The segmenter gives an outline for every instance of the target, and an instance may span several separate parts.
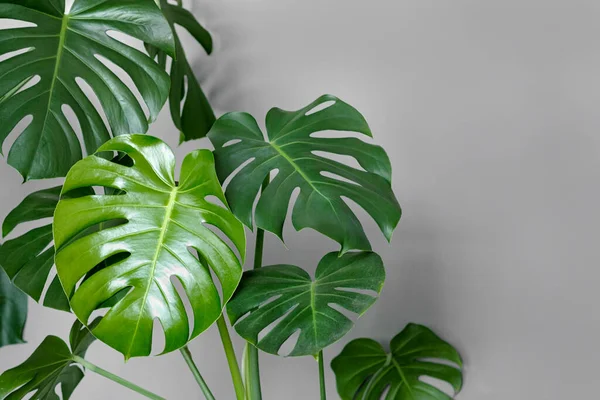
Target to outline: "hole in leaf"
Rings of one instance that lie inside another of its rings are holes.
[[[391,385],[389,383],[388,386],[387,384],[381,394],[380,399],[385,399],[388,395],[391,389]]]
[[[31,123],[33,120],[33,116],[30,115],[26,116],[18,122],[7,136],[4,141],[2,145],[2,154],[9,154],[9,150],[17,139]]]
[[[149,109],[136,85],[128,73],[121,67],[107,58],[102,56],[103,55],[96,54],[95,57],[97,59],[113,72],[127,87],[134,96],[139,104],[142,108],[145,116],[148,121],[150,114]],[[137,133],[142,133],[140,132],[134,132]]]
[[[151,355],[158,355],[162,353],[165,349],[166,341],[166,337],[164,329],[161,322],[159,318],[154,318],[153,323],[152,337],[151,340],[152,346]]]
[[[322,151],[314,150],[310,152],[315,156],[331,160],[336,161],[345,165],[361,171],[365,171],[359,163],[356,158],[351,156]]]
[[[112,128],[110,124],[101,102],[96,94],[90,85],[82,78],[76,76],[75,81],[84,94],[92,104],[100,116],[103,121],[105,126],[111,135],[112,137]]]
[[[439,379],[427,376],[420,376],[419,379],[420,381],[428,384],[434,387],[447,394],[448,396],[453,397],[454,395],[454,391],[453,387],[449,383]]]
[[[67,119],[75,134],[76,135],[81,148],[82,155],[85,155],[86,153],[83,134],[79,121],[74,111],[71,106],[67,104],[63,104],[61,108],[63,113]]]
[[[335,289],[339,291],[354,293],[357,293],[367,295],[374,298],[378,297],[378,293],[375,290],[358,288],[340,287],[336,287]]]
[[[328,306],[343,315],[347,318],[352,321],[357,319],[357,315],[351,311],[347,309],[336,303],[328,303]]]
[[[10,59],[22,54],[35,50],[35,48],[33,47],[28,47],[30,48],[25,48],[5,53],[1,54],[0,57],[0,62]],[[0,18],[0,24],[3,22]],[[4,30],[4,26],[0,25],[0,26],[3,26],[3,30]]]
[[[125,44],[137,50],[142,53],[145,53],[145,49],[143,41],[120,31],[114,30],[109,30],[105,32],[107,36],[123,44]]]
[[[270,182],[274,181],[277,176],[279,173],[279,169],[274,169],[269,172],[269,180]]]
[[[27,83],[20,88],[19,89],[15,94],[15,95],[19,93],[23,92],[28,89],[38,84],[41,80],[41,79],[39,75],[36,75],[27,81]]]
[[[334,100],[329,100],[314,107],[310,110],[305,113],[305,117],[311,115],[328,108],[332,106],[336,103]]]
[[[169,278],[184,305],[188,321],[188,326],[190,335],[193,332],[195,323],[193,309],[191,302],[187,294],[179,277],[174,275]]]
[[[225,180],[222,185],[223,188],[226,189],[229,183],[241,170],[245,168],[257,158],[253,157],[244,162],[234,170],[232,172]]]
[[[369,144],[374,144],[375,142],[373,138],[362,133],[358,132],[349,131],[345,131],[323,130],[325,131],[314,132],[310,134],[310,138],[355,138]]]
[[[258,342],[259,342],[276,327],[279,323],[280,322],[296,309],[299,305],[297,303],[292,306],[281,316],[269,324],[259,332],[258,337]]]
[[[2,30],[14,29],[25,28],[34,28],[38,26],[37,24],[29,21],[20,20],[7,18],[0,18],[0,25],[2,28]]]
[[[226,207],[222,200],[220,199],[216,196],[212,195],[209,195],[204,197],[204,200],[210,203],[218,206],[222,208],[226,208]]]
[[[236,144],[241,142],[241,139],[233,139],[228,141],[221,147],[228,147]]]
[[[203,225],[210,230],[222,240],[234,253],[240,262],[242,261],[242,256],[240,252],[229,237],[218,227],[215,225],[204,222]]]
[[[334,180],[343,182],[355,185],[360,186],[359,184],[351,180],[336,174],[326,171],[322,171],[321,170],[320,175]]]
[[[298,340],[301,333],[301,329],[297,329],[282,345],[279,350],[278,353],[279,356],[287,357],[293,350]]]

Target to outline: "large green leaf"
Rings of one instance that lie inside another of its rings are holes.
[[[153,45],[174,55],[174,43],[170,27],[153,0],[75,0],[68,15],[64,13],[64,0],[0,0],[0,17],[35,23],[36,26],[0,30],[0,55],[24,50],[26,51],[0,62],[0,121],[0,144],[20,121],[31,114],[33,119],[12,145],[7,161],[27,179],[34,179],[64,176],[72,165],[82,157],[82,145],[89,154],[110,138],[109,130],[104,122],[99,111],[88,98],[77,81],[78,77],[90,86],[98,98],[113,135],[147,132],[148,124],[143,108],[127,85],[101,60],[108,60],[126,71],[146,103],[151,120],[155,119],[167,98],[169,90],[169,79],[166,73],[144,53],[109,36],[110,31],[120,32]],[[74,129],[63,111],[64,104],[71,107],[81,128],[84,143],[80,143]],[[37,75],[40,79],[38,83],[26,89],[21,85],[32,81]]]
[[[33,229],[16,238],[6,241],[0,248],[0,264],[5,270],[15,285],[36,301],[40,301],[45,285],[53,272],[55,251],[52,242],[52,225],[49,223]],[[38,221],[52,217],[60,197],[61,187],[55,187],[35,192],[29,195],[14,209],[10,212],[3,222],[2,231],[4,236],[8,235],[19,225],[27,222]],[[44,305],[59,310],[69,311],[69,305],[57,276],[55,274],[44,298]],[[64,197],[76,197],[92,194],[92,190],[87,188],[67,193]]]
[[[347,253],[340,257],[336,251],[328,254],[319,262],[314,282],[306,271],[293,265],[275,265],[245,272],[239,288],[227,307],[229,316],[237,331],[242,337],[262,350],[276,355],[281,347],[295,332],[300,331],[298,339],[289,356],[315,355],[321,350],[341,338],[352,328],[353,322],[339,311],[331,307],[332,304],[361,315],[375,302],[385,280],[385,270],[381,259],[377,254],[368,252]],[[278,320],[277,324],[260,339],[258,335]],[[368,290],[374,293],[362,293],[361,290]]]
[[[388,387],[386,400],[448,400],[452,398],[420,378],[429,377],[449,383],[458,394],[462,386],[461,358],[457,351],[449,344],[441,339],[427,327],[410,323],[405,329],[391,340],[391,353],[387,353],[379,343],[370,339],[357,339],[347,344],[341,353],[333,360],[331,365],[336,377],[338,393],[343,400],[379,400]],[[448,365],[449,362],[457,366]]]
[[[181,131],[181,141],[204,138],[215,121],[215,115],[200,85],[188,60],[183,45],[175,28],[179,26],[185,29],[200,44],[208,55],[212,52],[212,38],[208,31],[201,26],[190,11],[179,5],[169,3],[165,0],[160,0],[161,8],[165,17],[171,26],[175,40],[176,58],[172,58],[170,70],[171,84],[169,99],[171,115],[175,126]],[[153,46],[147,45],[146,47],[151,57],[156,58],[160,64],[166,67],[166,54]]]
[[[13,344],[24,343],[23,337],[23,333],[27,316],[27,297],[11,283],[4,271],[0,267],[0,347]]]
[[[241,279],[242,269],[240,261],[228,244],[206,225],[216,227],[230,240],[243,257],[245,253],[245,238],[244,227],[227,208],[211,202],[210,196],[226,203],[216,175],[212,153],[207,150],[197,150],[186,156],[183,162],[178,186],[174,179],[175,159],[170,148],[157,138],[141,135],[127,135],[112,139],[100,148],[99,152],[123,152],[133,160],[133,166],[120,165],[95,155],[83,159],[71,169],[64,184],[63,193],[91,186],[107,187],[120,190],[119,195],[97,195],[61,200],[56,209],[54,223],[54,237],[57,253],[55,258],[59,276],[73,310],[80,320],[85,323],[93,311],[115,296],[126,294],[112,305],[100,323],[93,331],[96,337],[124,354],[126,358],[151,354],[153,320],[159,319],[167,337],[164,352],[178,349],[206,329],[220,316],[223,305],[229,300]],[[193,307],[193,329],[190,334],[184,303],[172,282],[172,278],[179,279]],[[81,233],[93,226],[115,220],[127,222],[85,235]],[[192,249],[199,253],[219,280],[222,291],[221,297],[208,269],[192,254]],[[105,261],[103,268],[96,267]]]
[[[63,400],[68,400],[85,375],[82,368],[75,363],[74,356],[83,357],[91,343],[95,340],[87,328],[76,322],[71,329],[70,340],[71,348],[61,339],[55,336],[48,336],[27,360],[18,366],[3,373],[0,377],[0,399],[20,400],[26,397],[41,400],[60,400],[55,389],[60,388]]]
[[[342,134],[332,138],[318,138],[311,135],[323,131],[352,131],[372,136],[365,120],[357,110],[333,96],[325,95],[300,110],[291,112],[275,108],[270,110],[266,117],[267,139],[266,141],[254,118],[246,113],[229,113],[218,119],[208,135],[214,145],[218,176],[222,182],[234,175],[226,188],[226,195],[234,213],[247,225],[252,227],[252,208],[264,179],[271,171],[278,170],[277,176],[262,193],[256,206],[255,217],[257,226],[281,237],[290,199],[295,188],[301,189],[292,211],[292,221],[296,231],[309,226],[342,244],[342,253],[351,249],[370,250],[370,244],[357,217],[343,199],[353,200],[371,215],[389,241],[400,218],[401,211],[390,185],[391,173],[390,161],[382,148]],[[354,157],[365,171],[333,160],[314,152],[323,152]]]

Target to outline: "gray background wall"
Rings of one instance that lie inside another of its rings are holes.
[[[196,47],[195,66],[218,113],[245,109],[261,119],[271,106],[298,109],[323,93],[333,93],[360,109],[371,124],[377,141],[389,151],[394,169],[394,188],[404,208],[404,217],[389,247],[368,218],[363,218],[389,271],[382,298],[358,323],[346,340],[364,335],[387,341],[409,321],[427,324],[460,349],[466,361],[466,386],[457,399],[468,400],[596,398],[600,335],[598,254],[600,154],[600,48],[600,3],[596,0],[465,0],[443,1],[417,0],[195,0],[194,11],[216,37],[215,55],[208,58]],[[156,358],[133,360],[124,365],[120,355],[97,342],[88,353],[92,361],[171,399],[199,398],[199,392],[178,353]],[[265,400],[318,398],[317,366],[311,358],[281,360],[262,356]],[[26,334],[29,344],[0,349],[0,371],[21,362],[48,333],[66,336],[73,317],[32,304]],[[288,251],[273,237],[268,237],[266,262],[295,262],[312,270],[321,256],[337,246],[310,231],[297,232],[287,229]],[[190,345],[218,399],[234,399],[216,330],[212,329]],[[51,184],[32,182],[22,185],[17,172],[0,162],[2,219],[30,190]],[[76,393],[77,399],[134,399],[136,395],[91,374]],[[150,131],[176,146],[177,137],[166,112]],[[328,393],[336,399],[332,372],[327,371]],[[343,342],[325,350],[329,360],[341,350]],[[179,156],[206,142],[195,142],[178,149]]]

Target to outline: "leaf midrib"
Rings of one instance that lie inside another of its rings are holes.
[[[149,276],[148,282],[141,305],[144,307],[146,303],[154,277],[156,269],[158,257],[164,245],[164,240],[175,205],[178,192],[178,187],[173,187],[166,206],[164,218],[160,231],[159,237],[157,241],[155,254],[151,263],[151,270]],[[138,317],[135,328],[132,335],[128,351],[127,350],[126,358],[130,357],[132,348],[139,330],[139,327],[144,311],[143,309],[138,315]]]

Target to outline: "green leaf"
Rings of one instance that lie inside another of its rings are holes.
[[[72,165],[82,157],[82,147],[90,154],[111,137],[99,111],[75,80],[79,77],[90,86],[100,101],[100,108],[106,116],[112,135],[147,132],[148,122],[141,105],[127,85],[100,60],[108,60],[125,70],[140,93],[149,111],[150,119],[154,120],[166,100],[169,90],[169,79],[166,73],[144,53],[109,36],[110,31],[120,32],[153,45],[169,53],[174,54],[174,43],[170,27],[153,0],[75,0],[69,14],[64,14],[64,0],[0,0],[0,17],[35,23],[36,26],[0,30],[0,54],[25,51],[0,62],[0,118],[3,122],[0,128],[0,144],[20,121],[31,114],[33,119],[12,145],[7,161],[18,170],[26,180],[64,176]],[[63,111],[65,105],[71,107],[81,128],[84,143],[80,143],[74,129]],[[17,90],[26,82],[32,82],[37,75],[39,82],[21,91]]]
[[[235,291],[242,274],[241,262],[229,245],[207,226],[216,227],[228,238],[243,257],[245,253],[245,228],[226,207],[211,202],[211,196],[226,204],[215,170],[212,152],[199,149],[186,156],[183,162],[178,186],[174,179],[175,158],[170,148],[157,138],[141,135],[127,135],[112,139],[100,148],[99,152],[123,152],[132,159],[134,165],[127,167],[94,155],[81,160],[69,171],[62,193],[94,186],[108,187],[121,191],[114,195],[97,195],[61,200],[55,212],[54,233],[58,274],[74,312],[82,322],[86,323],[92,312],[118,296],[124,296],[114,302],[92,334],[128,357],[149,355],[151,350],[153,321],[158,318],[165,332],[166,342],[164,353],[178,349],[209,327],[220,316],[222,308]],[[170,279],[179,279],[193,307],[193,329],[190,334],[184,303]],[[222,291],[221,297],[207,267],[201,264],[192,251],[199,252],[219,281]],[[92,226],[121,220],[113,226],[86,235],[81,233]]]
[[[0,348],[7,345],[24,343],[23,334],[27,316],[27,297],[11,283],[5,272],[0,267]]]
[[[88,329],[76,321],[71,331],[71,350],[63,340],[55,336],[48,336],[27,360],[18,366],[3,373],[0,377],[0,399],[24,399],[29,393],[34,395],[30,398],[44,400],[60,400],[55,388],[60,388],[63,400],[68,400],[84,376],[83,369],[74,362],[73,355],[83,357],[89,346],[95,340]]]
[[[193,140],[205,137],[215,120],[215,115],[203,91],[186,56],[184,48],[175,28],[179,26],[187,30],[194,39],[200,44],[207,54],[212,53],[212,38],[208,31],[200,25],[191,12],[179,5],[171,4],[165,0],[161,0],[161,9],[172,29],[175,41],[176,57],[172,59],[170,71],[171,87],[169,98],[171,115],[174,123],[181,133],[181,141]],[[153,46],[147,45],[146,47],[151,57],[156,58],[160,64],[166,67],[166,54]]]
[[[361,315],[375,302],[385,280],[385,270],[381,259],[377,254],[368,252],[355,253],[347,253],[340,257],[334,252],[326,255],[319,263],[314,282],[304,269],[291,265],[275,265],[245,272],[239,288],[227,307],[229,316],[237,331],[242,337],[262,350],[272,354],[277,354],[284,342],[299,330],[300,336],[289,356],[316,355],[319,351],[338,340],[352,328],[353,322],[343,314],[330,306],[332,304]],[[264,337],[259,340],[259,334],[280,319]],[[359,290],[372,290],[374,294],[363,293]]]
[[[453,387],[457,394],[462,388],[462,359],[454,348],[426,327],[410,323],[405,329],[391,340],[391,353],[387,354],[379,343],[370,339],[357,339],[347,344],[341,353],[330,363],[336,376],[337,389],[342,400],[379,400],[386,387],[390,387],[385,399],[390,400],[451,400],[450,396],[420,379],[425,376],[447,382]],[[448,365],[449,362],[457,366]]]
[[[254,118],[246,113],[229,113],[218,119],[208,135],[215,148],[218,175],[222,182],[234,175],[226,188],[226,195],[234,213],[247,226],[252,227],[252,208],[264,179],[271,171],[278,170],[277,175],[262,193],[256,206],[255,217],[257,226],[274,233],[281,238],[290,199],[295,188],[301,189],[292,211],[292,222],[295,229],[312,228],[340,243],[344,252],[352,249],[371,250],[370,244],[357,217],[343,199],[351,199],[369,213],[389,241],[400,218],[401,211],[390,185],[391,173],[390,161],[382,148],[342,134],[332,138],[318,138],[311,135],[323,131],[352,131],[371,136],[370,129],[361,114],[351,106],[331,95],[325,95],[301,110],[291,112],[275,108],[270,110],[266,118],[267,142]],[[354,157],[362,167],[364,171],[314,153],[316,151]]]
[[[6,241],[0,249],[0,263],[16,286],[36,301],[40,301],[45,286],[51,275],[54,275],[44,299],[44,305],[56,309],[66,311],[70,310],[68,302],[57,276],[54,273],[54,247],[52,243],[52,224],[45,224],[27,232],[16,238]],[[52,217],[60,196],[61,187],[55,187],[35,192],[27,196],[16,208],[11,211],[5,219],[2,226],[3,235],[7,236],[19,225],[27,222],[38,221]],[[77,197],[92,194],[92,190],[88,188],[67,193],[66,197]]]

